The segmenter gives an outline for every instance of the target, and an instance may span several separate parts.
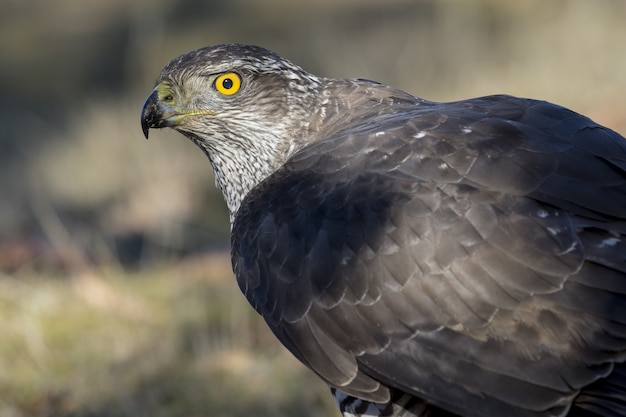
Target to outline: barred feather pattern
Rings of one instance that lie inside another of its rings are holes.
[[[390,402],[384,404],[369,402],[349,395],[331,386],[331,392],[343,417],[458,417],[455,415],[444,411],[431,406],[420,399],[414,396],[398,391],[393,394]]]

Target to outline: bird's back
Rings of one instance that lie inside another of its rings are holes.
[[[464,416],[533,416],[588,415],[623,416],[626,392],[622,364],[626,350],[626,145],[624,138],[578,114],[549,103],[506,96],[493,96],[452,103],[416,102],[413,107],[393,114],[380,113],[299,150],[287,163],[250,192],[239,209],[232,232],[233,264],[241,289],[284,344],[301,360],[330,384],[351,395],[373,402],[385,402],[405,392],[430,404]],[[423,404],[415,407],[415,415],[439,415]]]

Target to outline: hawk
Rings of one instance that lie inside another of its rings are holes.
[[[305,365],[329,384],[343,416],[473,416],[626,416],[626,141],[622,136],[571,110],[543,101],[499,95],[446,103],[432,102],[369,80],[324,78],[313,75],[287,60],[261,47],[230,44],[196,49],[169,62],[143,107],[141,123],[146,139],[150,128],[172,127],[194,142],[208,157],[230,212],[232,266],[241,290],[278,339]]]

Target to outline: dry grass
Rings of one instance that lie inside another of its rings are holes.
[[[103,269],[76,272],[70,279],[24,272],[0,278],[0,413],[1,417],[44,416],[233,416],[331,416],[333,407],[326,387],[284,351],[244,300],[231,276],[227,256],[214,255],[131,274]]]

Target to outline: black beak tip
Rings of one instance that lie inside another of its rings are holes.
[[[148,123],[147,123],[145,118],[142,117],[142,123],[141,121],[142,129],[143,133],[146,139],[150,138],[149,137],[149,128]]]

